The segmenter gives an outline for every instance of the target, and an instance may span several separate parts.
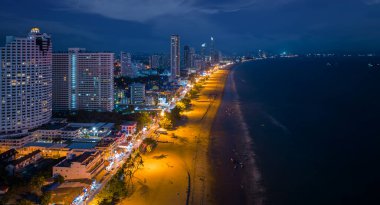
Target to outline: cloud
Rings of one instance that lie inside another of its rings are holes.
[[[100,39],[100,37],[94,33],[81,29],[81,28],[66,24],[61,22],[55,21],[46,20],[42,20],[18,19],[17,22],[10,22],[8,26],[6,27],[10,28],[14,27],[14,30],[17,30],[17,28],[31,28],[34,26],[40,27],[41,31],[44,32],[49,33],[54,32],[54,34],[72,35],[77,36],[86,37],[87,39],[96,40]]]
[[[380,4],[380,0],[367,0],[364,2],[368,5],[373,5]]]
[[[254,5],[258,5],[265,0],[218,0],[220,1],[211,0],[206,3],[200,0],[63,0],[65,6],[74,11],[97,14],[114,19],[131,21],[142,22],[146,22],[164,16],[198,15],[201,14],[209,15],[224,12],[234,12],[248,8]],[[269,2],[280,2],[287,1],[289,0],[269,0]]]
[[[126,20],[133,21],[142,22],[167,14],[174,14],[186,13],[193,9],[190,4],[183,0],[111,0],[66,0],[66,3],[73,9],[80,12],[85,12],[97,14],[110,18],[122,20]]]

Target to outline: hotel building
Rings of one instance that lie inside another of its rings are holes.
[[[179,35],[172,35],[171,38],[171,51],[170,55],[171,71],[171,79],[172,81],[180,77],[180,39]]]
[[[52,44],[50,36],[45,33],[41,33],[38,28],[33,28],[27,37],[6,36],[5,46],[0,48],[0,139],[5,137],[12,141],[12,137],[20,138],[20,136],[27,135],[30,130],[49,122],[52,114]]]
[[[114,80],[113,67],[114,57],[114,53],[98,52],[85,52],[85,49],[79,48],[70,48],[67,53],[53,53],[53,109],[59,111],[73,111],[77,110],[98,111],[112,111],[114,107]]]

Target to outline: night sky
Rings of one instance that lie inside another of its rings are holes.
[[[209,41],[210,36],[214,36],[216,47],[225,53],[230,54],[262,49],[277,52],[285,51],[298,53],[313,52],[380,52],[380,0],[206,0],[73,0],[0,0],[0,44],[4,45],[5,35],[25,36],[32,26],[40,27],[42,31],[52,34],[54,50],[59,51],[65,50],[69,47],[84,47],[89,50],[118,52],[122,50],[134,52],[169,52],[169,35],[175,33],[181,35],[181,45],[189,44],[199,50],[201,43]]]

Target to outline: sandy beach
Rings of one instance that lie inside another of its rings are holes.
[[[185,113],[185,118],[181,123],[182,125],[171,131],[166,135],[161,135],[159,139],[160,143],[154,152],[143,156],[144,166],[142,170],[138,172],[136,176],[137,180],[135,183],[136,189],[132,196],[122,201],[120,204],[213,204],[218,203],[212,192],[213,183],[217,180],[213,179],[214,174],[209,157],[210,139],[210,135],[212,126],[223,96],[224,87],[229,71],[225,70],[219,70],[210,76],[210,78],[206,81],[198,99],[192,101],[192,110]]]

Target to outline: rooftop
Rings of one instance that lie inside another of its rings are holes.
[[[122,123],[122,126],[133,126],[137,125],[137,122],[133,121],[126,121]]]
[[[37,151],[34,151],[24,156],[13,161],[12,164],[15,165],[20,163],[42,152],[39,150],[35,150]]]
[[[72,163],[76,162],[79,163],[86,165],[90,163],[99,153],[100,152],[84,152],[83,154],[75,156],[71,158],[67,158],[55,166],[60,167],[70,167]]]
[[[95,146],[98,147],[107,147],[111,145],[111,144],[115,142],[115,140],[103,140],[99,141],[99,143]]]
[[[91,157],[93,153],[91,152],[84,152],[84,153],[78,156],[77,156],[70,161],[74,162],[77,162],[82,163]]]
[[[39,141],[35,142],[31,142],[24,145],[24,147],[34,147],[32,146],[36,147],[51,148],[63,148],[67,147],[68,144],[58,143],[42,142],[38,142]]]
[[[80,127],[73,127],[69,125],[69,126],[64,127],[62,130],[65,131],[75,131],[80,129]]]
[[[61,129],[67,126],[67,123],[51,123],[43,125],[42,126],[37,129],[44,130],[56,130]]]
[[[110,129],[114,127],[114,123],[107,123],[103,122],[99,122],[97,123],[70,123],[70,126],[73,127],[79,127],[92,129],[93,128],[99,129],[103,128],[107,128]]]
[[[75,142],[71,143],[68,147],[68,148],[73,149],[94,149],[97,144],[96,142]]]
[[[27,133],[25,134],[18,135],[6,136],[2,136],[1,135],[0,140],[14,140],[26,138],[32,135],[29,134],[31,133]]]
[[[17,152],[15,149],[10,149],[0,154],[0,160],[4,158],[8,158],[10,155],[14,155],[18,153]]]

